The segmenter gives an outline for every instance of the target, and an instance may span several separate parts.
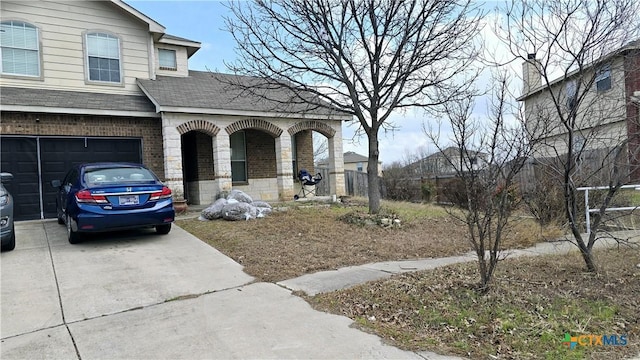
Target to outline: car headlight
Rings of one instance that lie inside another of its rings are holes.
[[[6,195],[0,195],[0,206],[3,206],[7,205],[9,200],[9,196],[5,194]]]

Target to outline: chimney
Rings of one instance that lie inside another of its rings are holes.
[[[527,95],[530,91],[535,89],[541,86],[541,65],[540,61],[536,59],[536,53],[531,53],[527,55],[527,60],[523,64],[523,95]]]

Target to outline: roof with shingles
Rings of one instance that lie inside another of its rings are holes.
[[[344,153],[344,163],[349,163],[366,162],[368,161],[368,157],[359,154],[354,152],[349,151],[349,152]]]
[[[29,106],[80,109],[109,110],[144,112],[155,112],[155,108],[148,98],[143,96],[82,92],[28,88],[4,87],[0,87],[0,105]]]
[[[179,108],[206,109],[268,112],[287,113],[297,113],[324,116],[349,116],[349,114],[331,108],[315,106],[300,100],[296,95],[294,91],[286,87],[269,84],[259,78],[201,71],[189,71],[189,77],[156,76],[156,80],[138,79],[138,85],[160,109],[165,108]]]
[[[190,42],[201,44],[201,42],[188,39],[174,35],[173,35],[166,33],[164,35],[163,33],[162,39],[173,40],[181,41]]]

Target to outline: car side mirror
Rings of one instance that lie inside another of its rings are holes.
[[[51,182],[51,186],[57,188],[59,188],[61,185],[61,181],[59,180],[52,180]]]

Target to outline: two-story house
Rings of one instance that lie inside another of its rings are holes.
[[[448,175],[453,175],[461,171],[480,170],[486,166],[488,154],[472,150],[466,150],[466,154],[461,157],[461,152],[460,148],[454,147],[448,147],[440,151],[425,157],[406,166],[407,174],[413,176],[426,177]]]
[[[523,95],[517,99],[524,102],[526,124],[536,158],[553,158],[567,154],[569,146],[577,153],[595,153],[599,150],[608,149],[627,143],[628,163],[637,168],[640,163],[638,159],[640,147],[640,120],[639,116],[640,96],[640,40],[636,40],[599,58],[581,69],[575,70],[547,81],[542,76],[544,70],[535,54],[530,54],[523,64]],[[560,121],[559,110],[565,119],[575,119],[575,123],[568,122],[568,127]],[[569,129],[573,132],[570,145],[568,133]],[[574,117],[568,116],[573,109],[575,113]]]
[[[352,151],[348,151],[343,154],[344,170],[347,171],[354,171],[367,173],[368,169],[368,157],[357,153]],[[325,168],[329,168],[329,163],[328,159],[324,159],[318,163],[318,167]],[[382,167],[382,163],[380,160],[378,163],[378,176],[382,176],[383,172]]]
[[[62,178],[73,163],[101,161],[122,161],[141,162],[149,167],[175,192],[182,192],[192,204],[207,204],[226,191],[240,189],[259,200],[290,200],[297,192],[294,167],[313,167],[312,130],[325,135],[329,142],[330,190],[332,194],[344,195],[341,122],[352,119],[346,114],[325,109],[304,107],[300,104],[286,104],[287,89],[276,89],[271,101],[252,95],[231,84],[253,84],[254,78],[189,70],[188,59],[201,48],[198,42],[167,34],[163,26],[120,0],[98,1],[19,1],[3,0],[0,4],[0,112],[1,170],[14,173],[15,180],[10,186],[15,198],[17,219],[33,219],[55,216],[54,189],[48,185],[51,180]]]

